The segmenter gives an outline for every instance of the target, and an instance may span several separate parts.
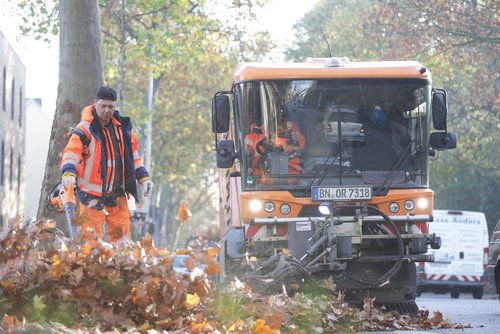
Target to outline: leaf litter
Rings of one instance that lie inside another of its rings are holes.
[[[26,227],[21,225],[21,218],[11,220],[9,227],[0,232],[0,331],[38,330],[46,332],[75,334],[86,333],[195,333],[275,334],[280,333],[319,333],[406,330],[471,327],[454,323],[439,312],[430,314],[429,310],[420,310],[416,317],[386,311],[376,306],[373,299],[365,298],[362,308],[351,307],[344,302],[343,293],[336,290],[332,279],[321,282],[325,293],[295,293],[291,297],[283,287],[283,293],[274,295],[262,295],[252,290],[248,284],[236,278],[227,284],[217,286],[212,278],[222,271],[215,258],[219,250],[214,247],[192,250],[185,267],[194,268],[201,264],[205,270],[203,274],[178,273],[171,267],[174,254],[165,249],[155,247],[149,236],[138,242],[125,240],[112,244],[106,243],[92,234],[79,234],[71,241],[58,231],[54,221],[41,219]]]

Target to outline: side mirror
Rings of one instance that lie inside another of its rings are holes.
[[[447,127],[447,98],[446,91],[442,89],[435,89],[432,95],[432,119],[433,125],[435,130],[442,130],[446,131]]]
[[[448,149],[452,149],[456,148],[457,144],[457,139],[456,134],[447,132],[435,132],[430,134],[430,144],[432,148],[437,150],[439,151],[443,151]]]
[[[234,142],[231,140],[220,140],[217,145],[216,152],[217,168],[228,168],[232,167],[236,154],[234,150]]]
[[[225,133],[229,131],[230,119],[230,103],[228,95],[221,95],[228,92],[218,92],[212,99],[212,133]]]

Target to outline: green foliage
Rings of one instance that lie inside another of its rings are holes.
[[[42,40],[46,42],[50,42],[50,35],[57,35],[59,31],[59,16],[58,18],[59,1],[55,0],[47,1],[36,0],[38,1],[28,1],[24,0],[19,2],[19,7],[22,13],[21,18],[22,16],[23,25],[19,28],[24,35],[30,35],[38,40]]]
[[[298,294],[294,296],[293,301],[289,310],[291,317],[291,322],[298,327],[301,332],[314,332],[314,328],[321,324],[323,315],[327,312],[330,296],[328,295],[323,296]]]
[[[458,164],[454,163],[456,158],[451,155],[444,155],[431,163],[432,174],[430,186],[435,192],[435,200],[434,209],[479,211],[484,212],[488,223],[489,232],[491,234],[500,216],[500,208],[498,196],[498,190],[500,186],[497,182],[498,178],[491,175],[487,176],[481,175],[483,171],[465,163]]]
[[[45,296],[34,295],[30,300],[27,300],[22,310],[22,314],[24,314],[27,320],[31,322],[36,322],[44,324],[48,323],[49,321],[53,322],[57,322],[67,326],[75,324],[80,317],[79,308],[78,310],[79,303],[75,301],[50,300],[49,297]]]
[[[217,209],[213,205],[214,186],[217,177],[214,155],[211,149],[213,138],[210,121],[211,98],[216,90],[225,89],[232,70],[238,59],[230,57],[231,44],[236,35],[245,35],[240,29],[228,30],[217,17],[207,14],[215,5],[224,4],[228,13],[249,13],[257,1],[252,0],[233,4],[227,1],[211,2],[209,7],[200,2],[178,0],[167,3],[163,1],[126,2],[123,10],[119,1],[102,2],[102,26],[104,37],[107,82],[112,86],[123,85],[125,102],[123,112],[132,116],[139,136],[143,138],[146,134],[144,126],[151,117],[153,126],[152,136],[152,175],[158,189],[162,189],[153,202],[159,203],[156,214],[164,228],[162,242],[171,240],[179,223],[175,218],[178,205],[182,202],[186,203],[194,214],[192,219],[202,225],[216,221]],[[144,107],[148,91],[150,70],[154,78],[154,104],[152,112]],[[264,48],[265,36],[258,37],[259,44],[252,48],[247,48],[247,52],[255,54]],[[120,62],[121,51],[126,59]]]
[[[107,299],[115,299],[127,294],[127,286],[124,282],[122,278],[118,278],[113,282],[107,278],[100,278],[97,282],[97,286],[103,293]]]
[[[255,307],[254,303],[249,302],[249,298],[243,290],[235,290],[230,292],[219,289],[214,296],[214,317],[219,320],[228,323],[233,323],[241,319],[246,319],[252,316]]]
[[[382,47],[383,39],[379,37],[368,43],[363,42],[366,32],[366,25],[365,20],[373,15],[375,8],[372,6],[373,2],[368,0],[343,0],[339,1],[321,1],[294,26],[295,36],[296,41],[294,47],[287,52],[287,58],[301,61],[307,57],[330,57],[329,45],[331,50],[332,56],[345,56],[349,57],[353,60],[359,60],[368,58],[377,50]]]

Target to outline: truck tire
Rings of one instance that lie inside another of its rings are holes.
[[[421,286],[417,286],[415,295],[416,297],[420,297],[422,293],[422,289],[423,290]]]
[[[407,302],[396,303],[390,304],[383,304],[387,311],[396,311],[400,314],[402,315],[404,314],[412,316],[417,316],[419,311],[418,305],[417,305],[415,301],[409,301]]]
[[[356,281],[356,276],[371,279],[378,277],[383,274],[392,267],[392,263],[356,263],[348,265],[345,276],[351,279],[336,281],[338,289],[345,291],[345,301],[354,306],[362,307],[364,298],[368,297],[375,298],[375,304],[390,311],[396,311],[402,314],[407,314],[415,317],[418,313],[419,309],[415,301],[416,285],[416,269],[414,263],[403,263],[401,269],[391,279],[389,283],[381,287],[376,285],[370,286]]]
[[[482,287],[477,287],[472,289],[472,294],[474,299],[482,299],[484,290],[485,289],[481,286]]]
[[[457,288],[451,288],[450,292],[451,298],[457,299],[458,297],[459,299],[460,294],[460,290]]]

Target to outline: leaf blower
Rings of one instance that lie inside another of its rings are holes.
[[[78,227],[73,224],[73,220],[76,215],[76,199],[74,191],[75,187],[74,182],[70,181],[69,188],[70,189],[66,189],[61,182],[57,183],[52,189],[49,194],[49,200],[47,205],[47,209],[51,211],[65,212],[66,218],[69,234],[72,240],[78,231]]]

